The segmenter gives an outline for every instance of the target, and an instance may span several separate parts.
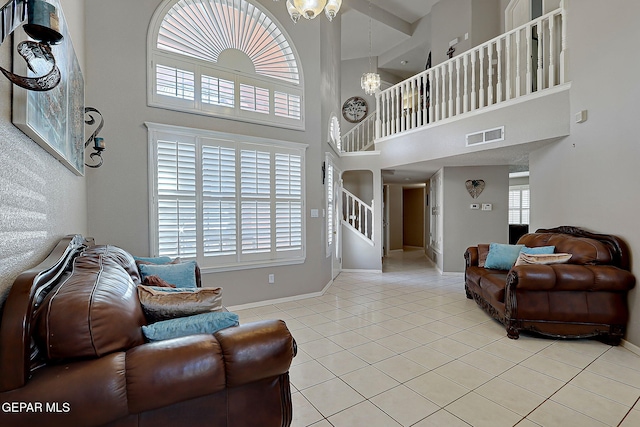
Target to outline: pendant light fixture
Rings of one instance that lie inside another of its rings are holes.
[[[287,0],[286,3],[287,10],[293,22],[297,23],[301,16],[307,19],[312,19],[319,15],[324,10],[326,17],[331,21],[337,14],[342,4],[342,0]]]
[[[363,74],[361,80],[361,86],[365,93],[369,95],[373,95],[380,87],[381,82],[380,75],[372,71],[372,31],[371,4],[371,0],[369,0],[369,72]]]

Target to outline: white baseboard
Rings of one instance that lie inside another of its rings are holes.
[[[441,272],[441,275],[446,276],[455,276],[464,277],[464,272]]]
[[[378,270],[360,269],[342,269],[341,272],[348,273],[377,273],[381,274],[382,272],[382,270]]]
[[[640,347],[637,346],[623,339],[621,342],[622,347],[634,353],[639,356],[640,356]]]
[[[265,306],[288,302],[310,298],[323,296],[333,283],[333,278],[323,289],[322,291],[318,292],[311,293],[298,295],[294,296],[275,299],[256,302],[226,307],[231,312],[238,310],[242,310]]]

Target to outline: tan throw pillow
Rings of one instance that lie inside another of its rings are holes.
[[[172,284],[167,282],[158,276],[156,275],[152,275],[150,276],[146,276],[144,280],[143,281],[143,285],[161,287],[165,287],[176,288],[176,286]]]
[[[222,288],[157,288],[141,285],[137,287],[139,299],[145,315],[149,323],[181,317],[189,316],[203,313],[223,310],[222,301]]]
[[[484,267],[485,265],[486,259],[489,252],[490,245],[488,244],[478,244],[478,267]]]
[[[518,258],[514,266],[532,264],[545,264],[543,265],[554,264],[567,263],[572,256],[572,254],[568,253],[540,254],[532,254],[520,253]]]

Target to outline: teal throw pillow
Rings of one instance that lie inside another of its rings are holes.
[[[533,254],[553,254],[555,250],[555,246],[530,247],[526,247],[526,246],[521,249],[520,253]]]
[[[494,243],[490,243],[489,251],[485,263],[485,268],[501,270],[510,270],[517,259],[520,252],[524,247],[524,245],[513,245]]]
[[[157,322],[146,326],[142,326],[142,331],[147,340],[151,342],[165,340],[185,336],[199,334],[211,334],[217,331],[225,328],[239,325],[239,318],[236,313],[228,312],[210,312],[191,316],[183,317]]]
[[[147,276],[158,276],[163,280],[180,288],[196,288],[196,273],[195,275],[196,264],[195,260],[176,264],[164,264],[160,265],[152,264],[140,264],[139,267],[143,282]]]
[[[171,258],[167,256],[159,257],[139,257],[135,256],[133,257],[135,261],[141,261],[146,263],[159,264],[166,264],[171,262],[172,260]]]

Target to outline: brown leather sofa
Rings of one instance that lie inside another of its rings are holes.
[[[0,327],[0,425],[5,427],[46,426],[80,427],[85,426],[131,427],[136,426],[195,426],[278,427],[289,426],[293,417],[288,370],[296,351],[295,343],[283,320],[257,322],[224,329],[212,334],[195,335],[146,344],[140,327],[146,323],[135,288],[140,279],[134,260],[128,253],[112,246],[97,246],[79,236],[69,236],[62,240],[45,261],[17,278],[4,305]],[[48,303],[54,297],[62,309]],[[67,291],[61,290],[64,280]],[[43,338],[43,329],[49,333]]]
[[[473,298],[482,309],[505,325],[509,338],[517,339],[521,331],[528,331],[553,337],[570,338],[596,337],[609,344],[617,345],[624,336],[629,314],[627,303],[627,293],[635,284],[635,278],[630,272],[630,255],[627,245],[617,236],[592,233],[576,227],[565,226],[551,229],[540,229],[533,233],[525,234],[517,242],[528,247],[555,246],[555,253],[572,253],[568,263],[549,265],[518,265],[507,271],[496,270],[479,267],[478,247],[469,247],[465,253],[465,289],[468,298]]]

